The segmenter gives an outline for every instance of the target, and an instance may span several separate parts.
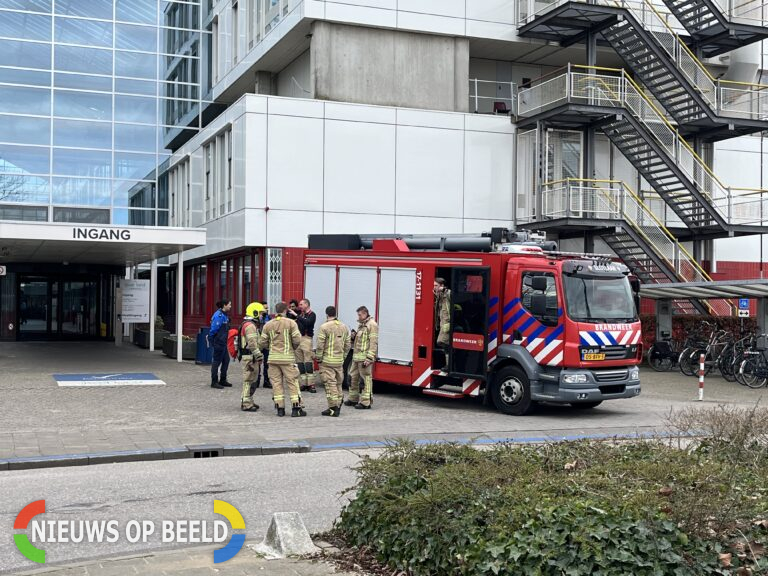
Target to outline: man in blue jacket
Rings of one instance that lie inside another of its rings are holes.
[[[211,372],[211,388],[220,389],[233,386],[227,380],[227,373],[230,359],[227,347],[227,342],[230,325],[230,320],[229,316],[232,306],[231,300],[225,298],[217,303],[217,309],[211,319],[211,325],[208,336],[208,345],[213,347],[213,354]]]

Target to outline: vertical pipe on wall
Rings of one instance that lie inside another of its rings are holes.
[[[177,347],[177,361],[182,363],[183,357],[183,305],[184,293],[183,289],[184,269],[184,254],[181,250],[177,256],[178,260],[177,267],[176,306],[176,325]]]
[[[150,277],[150,312],[149,347],[149,351],[153,352],[155,348],[155,334],[156,326],[157,304],[157,260],[153,259],[151,262]]]

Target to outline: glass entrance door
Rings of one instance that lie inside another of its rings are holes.
[[[18,302],[19,338],[25,340],[71,339],[88,339],[100,337],[99,308],[99,279],[88,277],[82,278],[21,276],[19,282]]]

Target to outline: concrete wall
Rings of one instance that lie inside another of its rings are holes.
[[[313,98],[311,78],[310,57],[310,51],[307,50],[279,73],[277,77],[277,95],[280,96],[302,98]]]
[[[322,21],[314,22],[311,46],[311,66],[315,98],[334,101],[437,110],[466,112],[468,108],[469,45],[468,39],[344,25]]]

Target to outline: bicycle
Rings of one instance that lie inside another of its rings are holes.
[[[717,329],[713,327],[711,334],[705,347],[692,346],[685,349],[681,353],[678,361],[681,372],[685,375],[690,376],[695,376],[698,372],[701,354],[704,354],[705,358],[704,372],[707,376],[717,364],[716,359],[727,345],[731,337],[726,331]],[[712,326],[712,325],[705,321],[706,325]]]
[[[754,334],[749,334],[735,341],[725,349],[718,359],[718,366],[723,377],[726,381],[733,382],[738,381],[741,385],[739,370],[741,364],[745,358],[745,354],[753,348],[756,338]]]
[[[739,373],[743,384],[752,389],[758,389],[768,385],[768,334],[762,334],[757,337],[754,349],[750,350],[750,354],[742,362],[739,369]]]
[[[654,342],[649,348],[647,354],[647,362],[652,369],[658,372],[663,372],[672,370],[677,365],[680,354],[685,348],[692,347],[706,347],[706,342],[697,331],[688,335],[684,341],[674,340],[670,338]]]

